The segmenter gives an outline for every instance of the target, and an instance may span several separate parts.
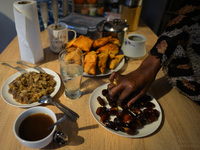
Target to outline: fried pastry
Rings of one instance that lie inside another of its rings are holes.
[[[93,46],[93,48],[97,48],[101,47],[105,45],[110,41],[112,37],[110,36],[108,37],[103,37],[98,39],[94,41]]]
[[[67,43],[66,48],[73,47],[73,43],[78,39],[76,38]]]
[[[84,64],[84,72],[88,74],[95,75],[96,75],[96,71],[97,59],[97,55],[95,51],[92,51],[90,52],[85,55]]]
[[[104,74],[106,69],[108,57],[108,53],[102,53],[98,54],[98,67],[102,74]]]
[[[91,38],[81,35],[79,37],[71,41],[67,44],[67,49],[69,47],[73,47],[71,46],[76,47],[81,49],[81,50],[89,52],[92,46],[93,42],[93,40]]]
[[[115,58],[111,59],[109,63],[109,67],[110,69],[114,69],[119,63],[122,59],[123,59],[124,55],[116,55]]]
[[[109,42],[117,45],[120,47],[121,47],[121,45],[120,41],[116,38],[111,38],[110,37]]]
[[[119,47],[115,44],[111,43],[107,43],[106,45],[97,49],[97,52],[101,53],[106,52],[108,52],[110,54],[118,54],[119,50]]]
[[[70,48],[69,48],[66,53],[65,58],[66,61],[75,61],[75,63],[80,65],[81,63],[81,56],[82,58],[81,54],[82,55],[80,51],[77,49],[73,50],[75,49],[73,47],[71,51]]]
[[[109,54],[109,59],[114,59],[115,58],[115,54],[111,54],[113,53]]]

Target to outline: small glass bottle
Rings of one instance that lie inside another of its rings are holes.
[[[81,14],[89,15],[89,10],[88,5],[87,7],[84,3],[83,6],[81,8]]]

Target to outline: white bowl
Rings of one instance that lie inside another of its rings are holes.
[[[140,34],[136,34],[132,33],[133,34],[129,34],[126,36],[121,48],[125,56],[132,58],[137,58],[135,59],[145,56],[146,52],[146,47],[145,43],[146,41],[146,37]]]
[[[40,140],[36,141],[28,141],[21,138],[20,137],[18,131],[19,133],[19,127],[23,120],[29,116],[33,114],[42,113],[49,115],[53,120],[55,122],[57,121],[56,114],[55,116],[54,112],[49,109],[45,107],[37,106],[39,107],[34,107],[27,110],[20,114],[16,120],[14,124],[13,131],[14,129],[14,133],[17,139],[24,145],[30,148],[34,148],[37,149],[42,148],[46,146],[52,142],[55,130],[56,130],[56,126],[55,125],[51,133],[46,137]]]

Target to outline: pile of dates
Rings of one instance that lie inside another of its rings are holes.
[[[98,102],[101,106],[97,108],[96,113],[100,117],[100,121],[107,127],[116,131],[120,131],[125,132],[130,135],[133,135],[138,133],[138,129],[140,129],[145,125],[153,122],[157,120],[159,116],[160,112],[153,108],[156,106],[151,102],[152,98],[151,96],[146,94],[129,107],[126,105],[122,105],[121,107],[117,106],[116,99],[115,100],[110,98],[108,94],[108,90],[103,88],[102,92],[103,98],[99,96],[98,95],[97,100]],[[111,120],[111,116],[113,116],[112,118]]]

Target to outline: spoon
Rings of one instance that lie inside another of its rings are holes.
[[[52,2],[52,11],[53,17],[55,24],[55,30],[57,28],[58,18],[58,2],[59,1],[55,0],[50,1]]]
[[[44,24],[45,30],[47,28],[48,22],[48,9],[47,2],[42,2],[41,4],[40,2],[40,6],[41,16]]]
[[[62,2],[63,8],[63,16],[66,16],[68,13],[68,0],[63,0],[63,4]]]
[[[18,66],[16,67],[14,67],[6,63],[2,63],[0,64],[5,65],[14,69],[15,69],[21,73],[21,74],[28,73],[28,71]]]
[[[67,107],[63,105],[52,100],[51,96],[47,95],[49,96],[43,96],[39,101],[39,103],[46,103],[44,104],[50,103],[57,107],[59,109],[63,112],[68,116],[69,116],[69,117],[72,121],[76,121],[79,117],[79,115]]]
[[[59,144],[61,145],[64,144],[68,141],[68,136],[66,134],[59,131],[55,131],[54,135],[53,140],[54,141]]]
[[[40,72],[46,73],[41,67],[37,66],[32,67],[20,61],[17,61],[17,64],[25,65],[25,66],[36,69],[37,70]]]
[[[56,122],[47,129],[49,130],[55,126],[56,125],[60,123],[66,119],[66,115],[65,115]]]

